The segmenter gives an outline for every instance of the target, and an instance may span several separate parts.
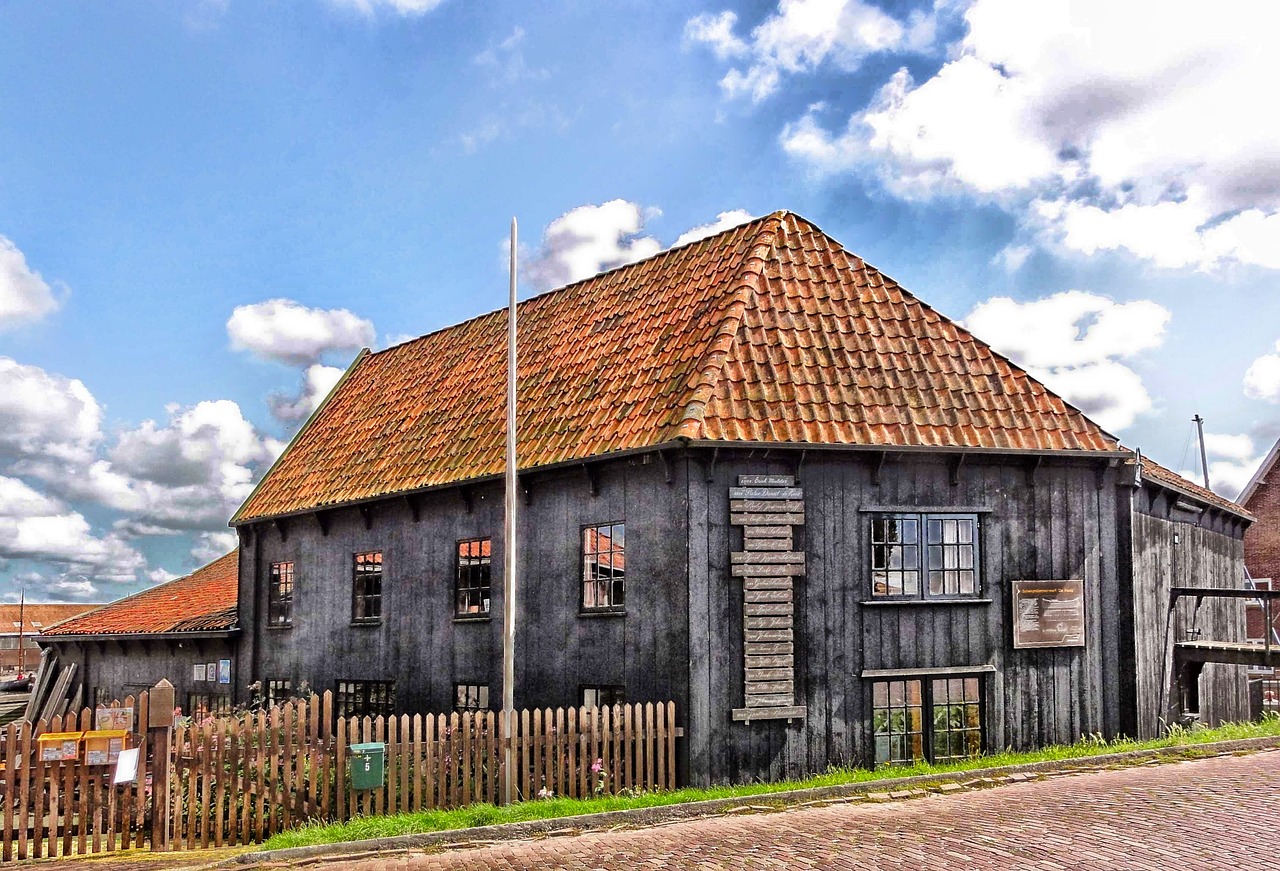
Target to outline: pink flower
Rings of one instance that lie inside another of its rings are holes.
[[[603,762],[602,758],[598,758],[592,765],[590,770],[594,773],[598,773],[602,770],[603,766]]]

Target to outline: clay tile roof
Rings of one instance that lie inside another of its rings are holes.
[[[1143,477],[1169,488],[1180,491],[1211,506],[1234,513],[1250,520],[1257,520],[1249,511],[1240,505],[1190,481],[1169,469],[1144,456],[1141,460],[1141,469]]]
[[[63,621],[100,607],[98,604],[64,604],[26,603],[24,607],[17,604],[8,604],[0,605],[0,635],[15,635],[19,633],[18,621],[21,613],[23,624],[21,632],[28,635],[34,635]]]
[[[145,635],[200,631],[225,631],[234,627],[237,613],[238,549],[233,551],[188,575],[157,586],[62,623],[42,633],[42,637],[100,635]]]
[[[782,211],[520,303],[519,456],[522,469],[666,444],[676,440],[1035,451],[1118,452],[1117,440],[963,328],[933,310],[799,216]],[[504,467],[506,311],[499,310],[379,352],[362,354],[231,521],[235,524],[500,474]]]

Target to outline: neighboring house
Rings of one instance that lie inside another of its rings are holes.
[[[517,707],[674,699],[684,734],[681,778],[692,783],[790,777],[836,765],[933,759],[1074,740],[1087,733],[1153,735],[1177,714],[1169,647],[1178,631],[1167,616],[1170,583],[1238,587],[1248,512],[1134,453],[1019,368],[794,214],[781,212],[526,301],[519,307],[519,584],[515,698]],[[237,695],[252,681],[335,690],[340,713],[420,712],[499,705],[502,643],[505,311],[496,311],[376,353],[363,352],[233,518],[241,542]],[[1202,719],[1241,718],[1248,710],[1242,671],[1210,665],[1201,680]],[[1215,637],[1238,638],[1244,631],[1206,604],[1200,623]]]
[[[20,660],[26,672],[35,672],[39,662],[39,646],[34,638],[42,632],[60,622],[100,607],[96,604],[56,604],[30,603],[25,605],[9,604],[0,605],[0,674],[12,673],[18,669]],[[21,631],[19,627],[20,617],[22,621]]]
[[[235,657],[238,554],[235,550],[188,575],[159,585],[45,630],[39,637],[39,644],[57,654],[60,667],[74,661],[79,667],[78,679],[86,706],[122,698],[152,687],[163,677],[175,686],[175,698],[186,714],[222,712],[231,709]]]
[[[1256,516],[1257,522],[1252,525],[1245,536],[1245,561],[1254,588],[1267,590],[1280,589],[1280,471],[1275,468],[1277,460],[1280,456],[1280,440],[1270,450],[1236,501]],[[1259,604],[1251,603],[1248,607],[1248,635],[1250,639],[1262,641],[1266,622],[1264,608]],[[1280,601],[1274,601],[1271,606],[1272,643],[1280,642]],[[1259,669],[1269,673],[1273,669]]]

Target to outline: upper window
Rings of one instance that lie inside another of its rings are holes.
[[[292,626],[292,609],[294,585],[294,562],[272,562],[270,569],[270,577],[267,614],[269,626]]]
[[[376,621],[381,619],[382,570],[382,552],[366,552],[354,554],[354,566],[352,612],[352,621]]]
[[[977,595],[980,585],[978,570],[978,519],[974,514],[910,514],[875,515],[871,519],[871,554],[872,594],[876,597],[956,597]]]
[[[387,716],[393,713],[395,701],[395,681],[338,680],[335,686],[336,715],[344,717],[361,716]]]
[[[625,523],[617,523],[583,528],[582,541],[582,609],[587,610],[599,610],[622,609],[625,604]]]
[[[877,681],[872,684],[873,727],[876,764],[908,764],[919,761],[939,762],[975,756],[982,752],[982,715],[979,677],[956,677],[925,679]]]
[[[480,711],[489,709],[489,689],[488,685],[466,684],[455,684],[455,710],[460,711]]]
[[[624,688],[620,685],[596,685],[581,687],[581,706],[591,708],[608,707],[625,704],[625,695]]]
[[[460,615],[487,615],[490,611],[491,579],[491,538],[458,541],[455,580],[455,614]]]
[[[265,683],[265,705],[271,707],[281,705],[290,700],[292,693],[291,681],[287,679],[268,679]]]

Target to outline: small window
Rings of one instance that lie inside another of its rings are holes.
[[[977,756],[982,750],[981,680],[977,677],[944,676],[933,679],[876,681],[872,685],[873,728],[876,764],[909,764],[920,761],[938,762]]]
[[[335,685],[336,716],[346,717],[361,716],[389,716],[394,712],[395,702],[395,681],[386,681],[338,680]]]
[[[889,598],[959,598],[976,596],[980,590],[978,567],[978,520],[976,515],[924,514],[873,515],[870,522],[872,596]]]
[[[221,694],[197,693],[189,693],[187,714],[197,721],[210,717],[225,716],[231,714],[231,699],[229,695]]]
[[[455,711],[480,711],[489,710],[489,687],[485,685],[455,683]]]
[[[482,538],[458,541],[455,580],[455,614],[460,615],[487,615],[490,611],[491,577],[491,538]]]
[[[265,682],[265,704],[269,707],[274,707],[283,704],[292,698],[292,690],[291,681],[287,679],[270,679]]]
[[[283,627],[292,626],[292,610],[294,586],[294,562],[273,562],[270,567],[267,616],[269,626]]]
[[[625,704],[625,697],[624,688],[620,685],[595,685],[581,687],[581,706],[591,708],[599,708]]]
[[[625,604],[625,525],[621,523],[602,525],[583,528],[583,540],[582,609],[587,610],[621,610]]]
[[[354,554],[354,564],[352,620],[358,622],[375,622],[381,620],[382,568],[382,552],[366,552]]]

